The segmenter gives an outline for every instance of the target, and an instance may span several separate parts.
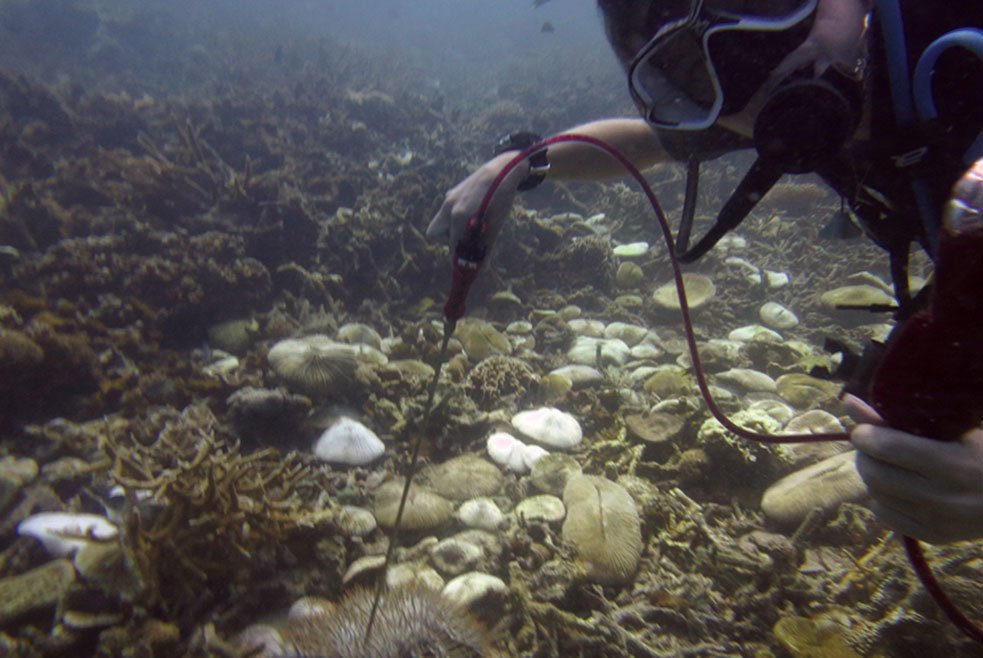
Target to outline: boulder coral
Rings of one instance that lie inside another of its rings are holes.
[[[412,531],[430,530],[441,526],[450,519],[454,511],[454,506],[447,500],[433,491],[414,483],[410,488],[400,526],[403,530]],[[386,483],[380,487],[376,494],[374,513],[379,524],[384,527],[392,528],[395,524],[405,480],[399,478]]]
[[[484,359],[469,372],[464,385],[468,396],[484,409],[491,409],[506,403],[521,399],[537,382],[536,375],[531,367],[522,360],[504,355],[496,355]]]
[[[499,493],[506,481],[495,465],[475,455],[461,455],[440,464],[424,468],[420,475],[421,482],[426,482],[434,491],[447,498],[457,501],[463,501],[482,496],[493,496]]]

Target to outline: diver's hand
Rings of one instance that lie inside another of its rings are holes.
[[[843,399],[847,411],[858,424],[851,432],[851,440],[857,449],[857,468],[872,497],[872,509],[881,521],[900,533],[935,544],[983,538],[983,430],[975,429],[968,432],[958,441],[939,441],[913,435],[886,427],[883,420],[874,409],[855,396],[848,395]]]
[[[491,159],[446,193],[443,203],[427,228],[426,235],[431,238],[442,237],[447,238],[452,249],[460,241],[468,222],[477,213],[485,195],[495,178],[516,154],[516,152],[506,152]],[[528,162],[518,164],[503,181],[491,202],[487,212],[486,220],[489,226],[486,236],[487,247],[493,242],[507,219],[519,184],[528,173]]]
[[[977,230],[980,222],[980,216],[983,212],[983,158],[979,158],[954,185],[951,199],[947,205],[944,217],[944,225],[947,231],[958,233],[969,230]]]

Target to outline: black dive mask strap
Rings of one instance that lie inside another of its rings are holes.
[[[681,260],[689,248],[689,243],[697,202],[701,161],[696,158],[690,158],[687,163],[687,175],[683,211],[674,246],[674,255]]]
[[[777,163],[758,157],[750,168],[734,192],[720,211],[714,224],[700,240],[692,248],[688,248],[688,239],[692,221],[692,214],[695,209],[696,183],[690,184],[691,180],[698,178],[698,164],[694,167],[692,160],[688,171],[687,186],[687,204],[685,204],[683,221],[680,226],[676,247],[677,256],[681,262],[690,263],[700,258],[708,251],[728,232],[737,227],[785,172]],[[689,204],[691,186],[694,198],[693,207],[687,208]]]
[[[832,67],[819,78],[794,76],[774,89],[755,120],[753,139],[759,156],[720,212],[713,226],[695,246],[688,248],[688,240],[694,212],[699,165],[691,160],[688,167],[686,200],[676,246],[677,257],[683,262],[695,261],[709,251],[724,234],[737,227],[784,173],[803,173],[817,170],[834,162],[855,130],[860,117],[862,98],[859,83],[846,77]]]

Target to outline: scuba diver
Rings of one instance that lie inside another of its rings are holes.
[[[747,215],[782,175],[815,172],[845,201],[869,238],[887,251],[901,321],[925,303],[925,295],[909,293],[907,267],[912,242],[932,257],[939,239],[942,211],[956,189],[949,207],[976,217],[983,203],[983,4],[978,0],[952,0],[944,4],[920,0],[598,0],[607,36],[627,75],[629,90],[642,118],[612,118],[592,122],[564,131],[605,140],[640,169],[671,161],[687,163],[687,197],[676,243],[677,256],[684,262],[696,261]],[[873,408],[849,391],[866,391],[863,381],[846,386],[845,406],[858,425],[851,431],[859,471],[870,492],[873,512],[887,525],[904,534],[935,544],[983,537],[983,429],[973,429],[952,441],[929,440],[888,427]],[[563,142],[531,156],[505,177],[487,209],[480,237],[482,258],[500,232],[517,192],[533,188],[546,180],[596,180],[620,176],[624,170],[606,154],[585,143]],[[450,190],[428,228],[427,236],[448,238],[452,251],[459,246],[489,187],[515,154],[540,140],[524,132],[502,142],[495,156]],[[705,235],[689,245],[700,164],[732,151],[754,148],[758,156]],[[839,213],[835,221],[851,221],[848,213]]]

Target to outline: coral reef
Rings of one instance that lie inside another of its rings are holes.
[[[520,197],[468,300],[468,310],[440,363],[440,310],[450,274],[445,245],[422,234],[449,189],[468,174],[502,133],[525,128],[547,133],[593,117],[631,111],[619,80],[572,42],[543,47],[539,55],[455,77],[424,69],[394,45],[384,53],[243,16],[230,26],[213,3],[149,10],[131,3],[11,0],[0,5],[0,430],[0,600],[0,654],[16,656],[246,656],[252,650],[226,640],[260,620],[265,655],[392,655],[791,656],[820,652],[872,656],[973,655],[973,648],[945,623],[907,568],[901,549],[862,504],[802,496],[783,524],[759,494],[820,453],[750,445],[722,430],[697,395],[672,287],[665,309],[652,296],[668,278],[668,258],[643,197],[625,183],[549,184]],[[812,182],[777,185],[750,216],[686,274],[716,289],[695,316],[698,343],[714,396],[728,415],[770,432],[838,426],[837,384],[807,375],[813,365],[831,366],[819,347],[827,334],[857,346],[890,330],[887,316],[831,308],[847,285],[884,304],[891,300],[883,256],[871,245],[830,246],[812,235],[837,202]],[[582,430],[564,455],[514,449],[485,460],[489,440],[516,415],[548,403],[576,417]],[[26,518],[45,512],[99,515],[119,526],[117,538],[87,538],[72,560],[54,559],[15,529]],[[370,649],[357,654],[371,592],[351,589],[379,576],[414,439],[421,438],[421,468],[386,579],[390,586]],[[385,440],[386,458],[360,464],[318,462],[311,448],[332,417],[361,418]],[[932,565],[969,615],[980,618],[979,545],[932,548]],[[700,204],[722,204],[748,164],[737,156],[703,167]],[[681,170],[665,164],[646,173],[669,212],[684,193]],[[277,365],[277,343],[316,335],[320,349],[290,351],[287,375]],[[274,614],[303,596],[323,613]],[[913,254],[914,283],[929,278],[930,262]],[[471,615],[505,631],[488,634]],[[449,605],[447,591],[473,610]]]
[[[214,231],[193,236],[179,233],[165,233],[135,226],[133,231],[100,238],[83,238],[61,241],[36,268],[20,272],[22,285],[43,286],[49,296],[88,301],[97,307],[111,295],[119,296],[125,305],[141,309],[153,309],[151,318],[166,335],[187,339],[188,327],[198,328],[201,320],[219,313],[232,314],[252,311],[263,302],[270,289],[269,272],[257,261],[245,256],[243,239]],[[138,311],[133,311],[123,322],[139,319]]]
[[[95,354],[86,335],[69,330],[66,322],[51,314],[41,313],[22,330],[0,330],[0,428],[21,418],[36,417],[56,409],[69,410],[83,397],[96,391],[100,370]]]

